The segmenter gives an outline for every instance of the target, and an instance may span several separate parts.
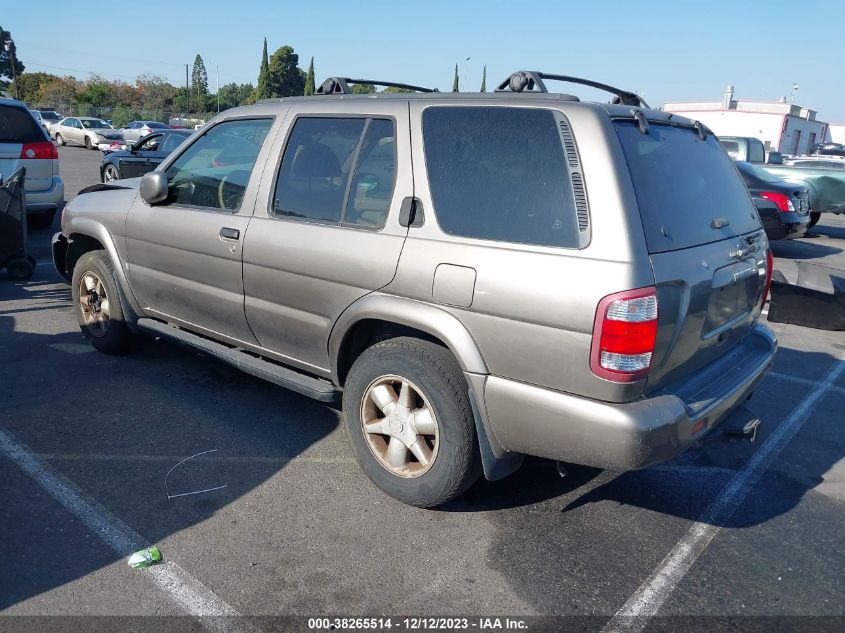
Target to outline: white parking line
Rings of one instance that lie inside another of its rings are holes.
[[[0,452],[10,459],[38,483],[41,487],[92,531],[120,557],[128,557],[133,552],[148,546],[147,542],[129,527],[79,490],[59,473],[38,459],[17,441],[8,431],[0,426]],[[238,612],[176,564],[170,561],[132,573],[146,573],[157,586],[172,601],[188,614],[194,616],[238,616]],[[203,618],[199,624],[211,629],[225,631],[237,624],[232,618]]]
[[[840,360],[833,367],[825,380],[806,396],[773,432],[749,461],[744,468],[738,471],[709,507],[663,560],[644,583],[640,586],[602,629],[603,633],[640,632],[647,626],[651,617],[655,616],[669,596],[679,584],[691,567],[751,490],[774,459],[792,439],[809,417],[815,404],[831,390],[834,382],[845,369],[845,361]]]
[[[769,372],[766,376],[770,378],[779,379],[807,386],[815,387],[820,384],[818,380],[813,380],[805,378],[793,376],[789,374],[785,374],[777,372]],[[829,391],[845,395],[845,388],[831,385]]]

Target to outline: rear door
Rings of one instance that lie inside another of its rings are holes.
[[[737,170],[711,133],[703,138],[691,127],[651,122],[646,133],[642,132],[634,120],[615,120],[615,126],[628,164],[636,195],[658,291],[659,319],[657,339],[647,390],[652,391],[676,379],[682,379],[721,355],[747,333],[760,313],[766,274],[767,241],[749,194]]]
[[[332,328],[341,313],[357,299],[388,284],[393,278],[407,231],[397,220],[403,199],[413,195],[413,189],[407,101],[374,99],[356,102],[353,113],[344,101],[317,100],[297,105],[296,116],[290,116],[273,150],[273,160],[264,177],[255,214],[244,242],[243,272],[247,319],[260,344],[293,364],[318,373],[329,374],[328,339]]]

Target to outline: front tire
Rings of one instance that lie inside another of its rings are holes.
[[[118,170],[114,165],[109,164],[104,168],[102,182],[107,183],[115,181],[120,179],[121,177]]]
[[[480,476],[481,468],[474,422],[466,381],[456,360],[449,350],[428,341],[407,337],[400,337],[381,342],[365,350],[356,360],[349,372],[344,390],[343,407],[346,428],[359,462],[372,482],[392,497],[410,505],[427,508],[445,503],[468,489]]]
[[[125,321],[120,299],[120,290],[112,263],[107,253],[101,250],[87,252],[80,258],[74,268],[71,284],[73,296],[74,310],[82,333],[98,351],[110,354],[122,354],[130,349],[133,337]]]
[[[810,215],[810,220],[808,224],[808,228],[812,228],[813,227],[817,224],[820,219],[821,215],[821,212],[811,212]]]
[[[59,146],[64,146],[65,142],[61,134],[57,133],[55,136],[56,144]]]
[[[89,150],[93,149],[90,137],[86,136],[85,135],[84,141],[84,145],[85,149]]]

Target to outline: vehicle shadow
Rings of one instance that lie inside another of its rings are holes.
[[[44,304],[0,313],[0,386],[0,426],[40,459],[57,469],[79,489],[152,544],[209,519],[221,508],[249,494],[338,427],[338,412],[307,398],[252,377],[181,346],[163,341],[144,338],[130,356],[114,357],[94,352],[78,331],[69,310],[65,319],[51,318],[46,328],[40,310],[70,305],[68,288],[42,276],[30,284],[0,285],[0,301],[42,299]],[[10,473],[0,488],[4,502],[0,514],[0,531],[9,550],[19,552],[0,567],[0,611],[114,563],[119,557],[106,547],[98,546],[87,556],[74,555],[74,549],[91,550],[90,534],[85,527],[74,533],[75,520],[0,453],[0,472]],[[180,465],[166,480],[171,496],[226,485],[213,492],[168,499],[164,481],[169,470],[181,460],[201,452],[217,450]],[[64,330],[54,334],[40,333],[54,328],[60,319]],[[49,527],[57,522],[64,526],[57,536]]]
[[[824,236],[837,239],[845,239],[845,227],[834,226],[818,224],[809,231],[813,234],[807,237],[818,236]]]
[[[822,258],[841,253],[843,249],[822,244],[810,241],[807,241],[803,240],[779,240],[771,241],[770,245],[773,255],[780,258],[805,260]]]

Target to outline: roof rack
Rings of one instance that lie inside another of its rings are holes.
[[[518,71],[513,73],[494,90],[498,92],[515,92],[520,93],[524,92],[545,93],[549,92],[543,80],[544,79],[560,81],[593,87],[616,95],[613,102],[631,106],[640,106],[648,108],[648,104],[637,94],[595,81],[569,76],[544,73],[537,71]]]
[[[356,79],[337,77],[330,77],[323,82],[317,90],[315,94],[350,94],[354,91],[350,88],[349,84],[367,84],[377,86],[400,88],[412,90],[416,92],[438,92],[437,88],[433,89],[402,83],[381,81],[362,79]]]

